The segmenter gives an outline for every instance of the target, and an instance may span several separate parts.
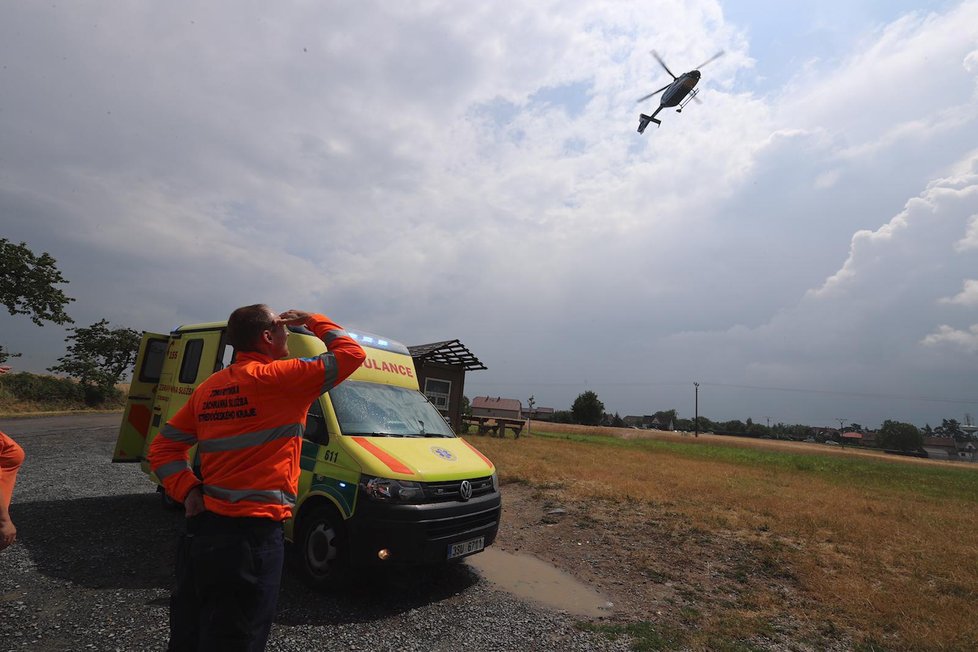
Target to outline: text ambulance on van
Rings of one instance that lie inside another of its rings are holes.
[[[480,551],[493,542],[498,530],[501,506],[496,470],[491,461],[453,432],[443,417],[419,390],[413,360],[404,344],[372,335],[350,332],[368,353],[364,364],[342,383],[310,405],[301,449],[299,490],[293,517],[284,528],[297,563],[312,585],[325,585],[356,566],[379,564],[426,564],[452,561]],[[168,335],[144,333],[114,454],[113,462],[140,462],[143,470],[159,485],[144,456],[162,425],[181,408],[197,384],[232,361],[233,351],[225,338],[226,322],[180,326]],[[326,351],[324,343],[305,328],[293,328],[287,342],[291,357],[312,357]],[[229,396],[227,410],[244,409],[235,407]],[[159,486],[165,504],[172,504]]]

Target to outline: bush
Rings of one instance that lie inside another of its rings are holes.
[[[893,449],[903,451],[913,451],[921,448],[923,444],[923,435],[915,425],[889,420],[885,420],[877,435],[877,442],[880,447],[886,449]]]
[[[44,375],[37,375],[26,372],[5,374],[0,380],[0,406],[7,408],[28,406],[33,410],[66,410],[99,407],[116,408],[124,405],[125,395],[116,387],[104,392],[91,390],[70,379]]]
[[[54,401],[81,402],[85,399],[82,387],[74,381],[48,376],[41,376],[22,372],[7,375],[0,381],[5,389],[13,398],[26,401]]]

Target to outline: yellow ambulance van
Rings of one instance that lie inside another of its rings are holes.
[[[312,585],[327,585],[354,569],[373,565],[446,563],[479,552],[494,541],[500,522],[501,500],[494,463],[457,435],[419,389],[412,357],[403,344],[367,333],[348,331],[368,353],[364,364],[346,380],[310,404],[301,450],[299,490],[293,517],[284,528],[295,562]],[[167,335],[144,332],[112,461],[137,462],[156,484],[165,504],[173,505],[146,461],[148,446],[164,424],[182,406],[198,383],[233,361],[234,351],[226,340],[226,322],[181,326]],[[288,342],[290,357],[312,357],[327,351],[323,342],[308,330],[291,327]]]

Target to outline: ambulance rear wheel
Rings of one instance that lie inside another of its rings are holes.
[[[299,568],[309,586],[319,589],[340,586],[347,578],[348,556],[344,523],[336,509],[328,505],[322,505],[303,515],[299,524],[299,535],[296,539],[294,552]]]

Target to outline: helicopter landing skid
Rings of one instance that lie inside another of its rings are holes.
[[[699,89],[693,89],[690,93],[688,97],[680,104],[676,111],[677,113],[681,113],[683,108],[691,101],[695,98],[699,91]]]

